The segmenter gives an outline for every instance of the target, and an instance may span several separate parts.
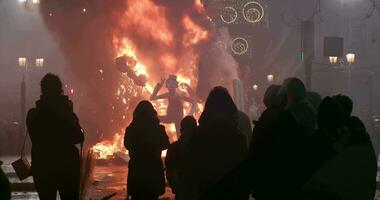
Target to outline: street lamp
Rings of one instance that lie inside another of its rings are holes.
[[[273,74],[269,74],[268,76],[267,74],[267,81],[269,82],[273,82],[274,78],[274,75]]]
[[[39,4],[40,2],[40,0],[19,0],[20,3],[26,3],[30,2],[34,4]]]
[[[21,57],[19,58],[18,59],[18,65],[21,67],[26,67],[26,58],[25,57]]]
[[[37,68],[42,68],[44,64],[44,59],[42,58],[38,58],[35,60],[35,64]]]
[[[330,64],[334,65],[338,63],[338,57],[336,56],[330,56],[329,58]]]
[[[18,66],[23,68],[23,71],[20,90],[21,96],[20,94],[21,102],[20,100],[21,115],[21,119],[20,123],[21,123],[20,129],[21,133],[22,134],[26,133],[26,127],[24,122],[26,119],[26,89],[27,75],[28,65],[27,58],[25,57],[19,57],[18,60]],[[42,68],[44,64],[44,59],[42,58],[39,58],[35,59],[35,67],[40,68]]]
[[[356,55],[353,53],[348,53],[346,56],[347,62],[350,66],[351,65],[355,63],[355,59]]]
[[[254,86],[252,87],[254,91],[257,91],[258,89],[258,85],[254,84],[256,85],[252,85]]]
[[[352,90],[352,71],[351,66],[355,63],[356,57],[357,56],[353,53],[349,53],[347,54],[346,55],[346,60],[343,59],[345,58],[334,56],[330,56],[329,59],[331,65],[335,65],[339,64],[342,67],[346,68],[348,72],[348,89],[351,94]]]

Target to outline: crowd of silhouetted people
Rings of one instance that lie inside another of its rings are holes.
[[[271,85],[265,93],[264,102],[266,108],[258,120],[251,123],[248,117],[238,109],[227,90],[221,86],[212,89],[205,103],[204,109],[198,121],[191,116],[186,116],[181,122],[179,140],[171,144],[164,127],[160,122],[155,109],[149,101],[140,101],[133,113],[133,120],[125,130],[124,145],[129,152],[130,160],[128,164],[127,193],[134,200],[153,200],[164,194],[167,181],[177,200],[222,199],[247,200],[251,198],[258,200],[297,199],[345,199],[370,200],[374,199],[376,187],[377,159],[369,136],[363,123],[358,117],[352,116],[353,102],[349,97],[343,95],[321,98],[317,93],[307,92],[302,81],[296,78],[288,78],[280,85]],[[56,199],[57,190],[63,200],[79,199],[80,163],[79,152],[75,145],[84,142],[84,136],[77,117],[73,111],[72,102],[63,94],[61,81],[56,75],[48,74],[41,81],[42,94],[35,107],[28,112],[27,125],[32,144],[32,168],[34,183],[40,199]],[[168,149],[164,162],[161,157],[161,151]]]
[[[177,199],[248,199],[253,196],[256,200],[270,199],[374,199],[376,187],[377,159],[368,134],[364,125],[358,117],[352,116],[353,102],[349,97],[343,95],[321,98],[317,93],[307,92],[302,81],[296,78],[289,78],[281,85],[272,85],[266,91],[264,101],[266,109],[255,123],[251,134],[247,133],[247,126],[250,133],[250,124],[237,108],[227,90],[222,87],[216,87],[210,92],[197,125],[196,119],[188,115],[181,121],[181,137],[171,145],[151,103],[147,101],[140,102],[134,113],[134,119],[126,131],[124,143],[130,154],[128,185],[128,194],[134,199],[156,199],[165,192],[164,173]],[[161,153],[164,149],[168,149],[165,161],[165,170],[160,158]]]

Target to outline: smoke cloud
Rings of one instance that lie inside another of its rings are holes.
[[[198,88],[201,99],[205,97],[211,87],[217,85],[228,85],[237,75],[237,64],[233,58],[221,44],[228,46],[230,39],[227,30],[216,30],[207,16],[206,11],[197,0],[168,1],[164,0],[90,0],[41,0],[40,11],[46,25],[59,44],[65,56],[68,66],[80,84],[76,85],[78,92],[77,109],[85,126],[92,132],[97,132],[111,135],[126,123],[124,117],[118,119],[114,116],[130,116],[134,105],[125,106],[114,102],[114,96],[123,76],[115,67],[114,61],[126,44],[135,51],[138,61],[147,66],[150,80],[158,81],[162,77],[179,73],[191,78],[192,85]]]

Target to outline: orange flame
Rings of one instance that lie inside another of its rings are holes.
[[[131,112],[130,107],[131,98],[136,98],[148,99],[153,90],[156,83],[169,74],[176,74],[179,82],[195,88],[196,84],[195,72],[198,56],[195,52],[194,48],[198,44],[209,37],[209,33],[201,27],[196,24],[189,16],[185,15],[181,21],[183,28],[186,31],[182,38],[182,45],[188,50],[179,57],[176,48],[171,48],[174,43],[174,33],[169,28],[165,13],[165,8],[161,6],[156,5],[153,0],[129,0],[127,9],[123,14],[120,20],[120,29],[115,29],[112,42],[116,57],[126,55],[138,61],[134,68],[136,75],[144,75],[148,78],[145,87],[134,86],[127,76],[123,75],[121,82],[115,93],[115,98],[125,107],[128,112]],[[131,39],[125,32],[131,29],[148,39],[155,41],[157,46],[163,46],[163,51],[155,58],[151,60],[147,60],[141,55],[136,42]],[[115,153],[120,152],[127,153],[123,145],[122,134],[116,133],[111,141],[103,141],[93,146],[94,153],[97,153],[98,157],[104,159],[112,157]],[[168,100],[158,100],[152,102],[159,115],[166,115],[166,111],[168,103]],[[164,124],[171,141],[177,140],[176,130],[174,124]],[[204,12],[204,8],[201,0],[194,0],[194,9],[200,13]],[[196,116],[199,116],[204,106],[198,102]],[[190,103],[184,103],[184,113],[188,113],[191,107]],[[164,66],[158,66],[163,70],[159,70],[152,64],[152,60],[159,62]],[[179,91],[189,96],[185,89],[180,87]],[[124,121],[129,120],[124,114],[122,118]],[[163,151],[162,156],[167,154]]]
[[[208,36],[208,32],[204,30],[200,27],[195,24],[190,18],[189,16],[185,16],[183,19],[183,24],[186,30],[187,30],[187,34],[186,34],[183,42],[185,46],[188,46],[197,44],[202,40],[206,39]]]
[[[94,153],[95,153],[96,158],[100,159],[104,159],[113,158],[115,153],[120,152],[127,154],[128,153],[125,149],[123,145],[123,138],[122,134],[117,133],[113,136],[113,140],[111,141],[103,141],[94,145],[92,148]]]

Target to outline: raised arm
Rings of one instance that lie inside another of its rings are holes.
[[[196,102],[195,100],[185,96],[182,96],[182,99],[187,102],[191,103],[191,108],[188,114],[189,115],[191,116],[194,115],[196,107]]]
[[[165,82],[165,79],[160,79],[162,80],[158,83],[157,84],[154,89],[150,97],[150,99],[151,101],[160,99],[167,98],[168,94],[167,96],[167,93],[160,95],[158,95],[158,93],[162,87]]]

